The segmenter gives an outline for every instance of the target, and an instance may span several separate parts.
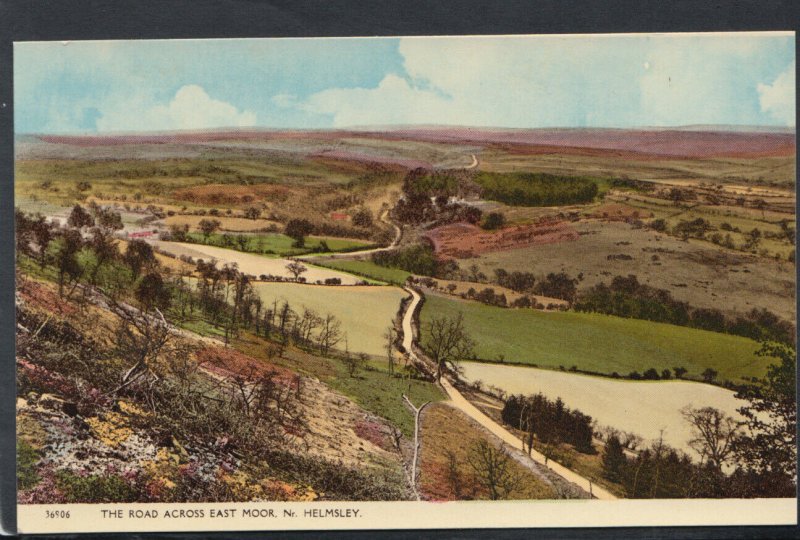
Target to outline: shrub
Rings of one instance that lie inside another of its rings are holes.
[[[67,503],[102,503],[135,502],[140,499],[140,493],[131,482],[117,475],[92,475],[82,476],[67,470],[61,470],[56,473],[58,487],[64,494]]]
[[[487,230],[493,230],[501,228],[505,225],[506,221],[505,215],[499,212],[490,212],[486,217],[481,227]]]
[[[39,482],[40,478],[37,472],[36,465],[39,460],[38,452],[28,443],[24,440],[18,439],[16,444],[17,460],[17,488],[20,490],[26,490],[32,488]]]

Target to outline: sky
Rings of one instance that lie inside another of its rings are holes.
[[[795,50],[793,33],[671,34],[654,35],[295,39],[156,40],[14,43],[15,133],[89,133],[144,132],[242,127],[314,129],[398,125],[450,125],[521,128],[554,127],[640,127],[706,125],[795,126]]]

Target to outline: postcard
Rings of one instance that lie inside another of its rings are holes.
[[[25,533],[75,532],[796,524],[796,228],[795,37],[793,32],[734,33],[18,42],[14,46],[18,526]]]

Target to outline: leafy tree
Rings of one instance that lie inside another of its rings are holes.
[[[487,214],[487,215],[481,227],[487,230],[493,230],[502,228],[505,225],[506,219],[504,214],[500,212],[491,212]]]
[[[464,220],[471,224],[477,224],[480,220],[482,216],[482,212],[478,207],[468,205],[464,205],[462,211]]]
[[[154,272],[144,276],[137,287],[134,294],[145,312],[155,309],[163,310],[169,306],[171,298],[170,292],[159,273]]]
[[[83,269],[79,263],[77,256],[83,244],[83,239],[79,231],[72,229],[66,229],[62,235],[62,240],[55,258],[58,274],[59,296],[63,298],[65,286],[74,282],[76,285],[79,278],[83,274]]]
[[[30,253],[30,244],[33,238],[33,227],[34,221],[24,212],[20,208],[16,207],[15,210],[15,226],[16,250],[23,253]]]
[[[369,209],[365,207],[361,207],[353,214],[352,219],[352,223],[357,226],[367,228],[373,226],[373,214]]]
[[[627,460],[624,454],[622,446],[619,439],[616,435],[613,435],[607,440],[602,458],[603,475],[611,481],[616,482],[620,481],[623,470]]]
[[[767,369],[766,377],[755,380],[737,393],[736,397],[748,403],[737,410],[745,419],[744,432],[736,442],[735,453],[742,463],[745,471],[763,477],[796,481],[797,448],[796,443],[796,351],[788,345],[772,343],[764,343],[758,355],[775,359],[779,362],[771,365]]]
[[[717,371],[711,368],[706,368],[702,373],[703,380],[706,382],[711,382],[717,377],[718,373]]]
[[[292,261],[286,265],[286,269],[290,272],[295,280],[298,280],[301,274],[307,271],[307,267],[298,261]]]
[[[170,237],[173,241],[180,242],[184,242],[187,240],[189,227],[188,225],[180,225],[174,224],[170,226]]]
[[[204,219],[200,220],[198,225],[203,235],[206,242],[208,242],[209,237],[220,227],[221,223],[219,220],[213,219]]]
[[[541,295],[562,299],[572,303],[575,299],[577,291],[576,286],[577,280],[562,272],[559,273],[549,273],[544,280],[539,281],[534,288],[534,292]]]
[[[131,269],[134,280],[138,278],[142,270],[146,268],[151,269],[156,266],[157,261],[152,246],[143,240],[135,239],[129,242],[126,252],[123,256],[123,260]]]
[[[76,204],[73,208],[68,218],[67,223],[69,226],[78,229],[86,227],[92,227],[95,225],[95,221],[91,214],[78,204]]]
[[[247,208],[245,212],[245,216],[249,219],[254,220],[258,219],[261,216],[262,210],[257,207],[252,206],[252,207]]]
[[[453,369],[461,359],[470,357],[473,353],[475,344],[474,340],[468,335],[464,324],[463,313],[459,312],[457,316],[452,318],[445,316],[432,318],[427,325],[426,331],[425,349],[436,366],[436,380],[440,381],[443,373],[449,364]]]
[[[642,378],[646,380],[657,380],[660,378],[658,372],[655,368],[649,368],[643,373]]]
[[[35,241],[39,249],[39,262],[41,267],[44,268],[47,260],[47,249],[54,237],[52,226],[43,216],[38,215],[31,227]]]
[[[309,221],[305,219],[299,219],[295,218],[288,221],[284,233],[295,240],[294,247],[303,247],[305,244],[305,237],[313,232],[314,228],[313,224]]]
[[[687,373],[687,369],[683,367],[672,367],[675,377],[675,378],[680,379]]]

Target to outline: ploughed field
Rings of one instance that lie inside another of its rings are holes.
[[[331,313],[341,322],[342,330],[347,336],[347,346],[351,352],[365,353],[377,356],[385,356],[385,339],[383,335],[399,310],[400,302],[407,294],[399,288],[383,286],[355,286],[347,287],[308,285],[278,282],[262,282],[252,284],[269,310],[276,299],[280,310],[283,301],[288,301],[292,309],[300,313],[306,308],[313,310],[319,315],[324,317],[326,313]],[[334,348],[345,350],[345,340],[343,338]]]
[[[617,373],[623,377],[636,370],[640,374],[651,367],[660,372],[682,366],[688,370],[687,378],[700,378],[707,367],[717,370],[719,379],[740,382],[746,377],[763,376],[770,360],[754,355],[760,346],[755,341],[742,337],[653,322],[587,313],[563,312],[546,312],[530,309],[502,308],[429,294],[421,311],[422,344],[427,343],[426,324],[434,317],[463,315],[467,332],[476,341],[475,354],[477,359],[493,362],[502,361],[547,368],[568,370],[574,366],[579,370],[605,374]]]
[[[632,432],[644,438],[647,442],[658,439],[662,429],[664,440],[667,444],[688,453],[695,459],[699,457],[687,444],[692,437],[690,424],[681,415],[681,409],[687,406],[695,408],[711,406],[740,419],[737,409],[747,402],[735,398],[733,392],[723,388],[691,381],[628,381],[527,367],[468,362],[463,362],[464,375],[469,382],[480,381],[486,386],[490,385],[501,389],[510,394],[522,394],[527,395],[541,393],[551,399],[561,398],[567,407],[579,410],[595,419],[600,426],[609,426],[621,431]]]
[[[286,267],[291,261],[287,259],[277,258],[241,252],[209,245],[151,240],[151,244],[158,249],[176,256],[186,256],[207,261],[216,260],[218,268],[227,263],[236,263],[241,272],[255,276],[266,275],[280,276],[284,278],[293,277]],[[316,267],[303,263],[307,270],[302,276],[309,282],[313,283],[319,280],[323,281],[330,278],[340,278],[343,285],[353,285],[362,281],[361,279],[348,274],[325,268]]]

